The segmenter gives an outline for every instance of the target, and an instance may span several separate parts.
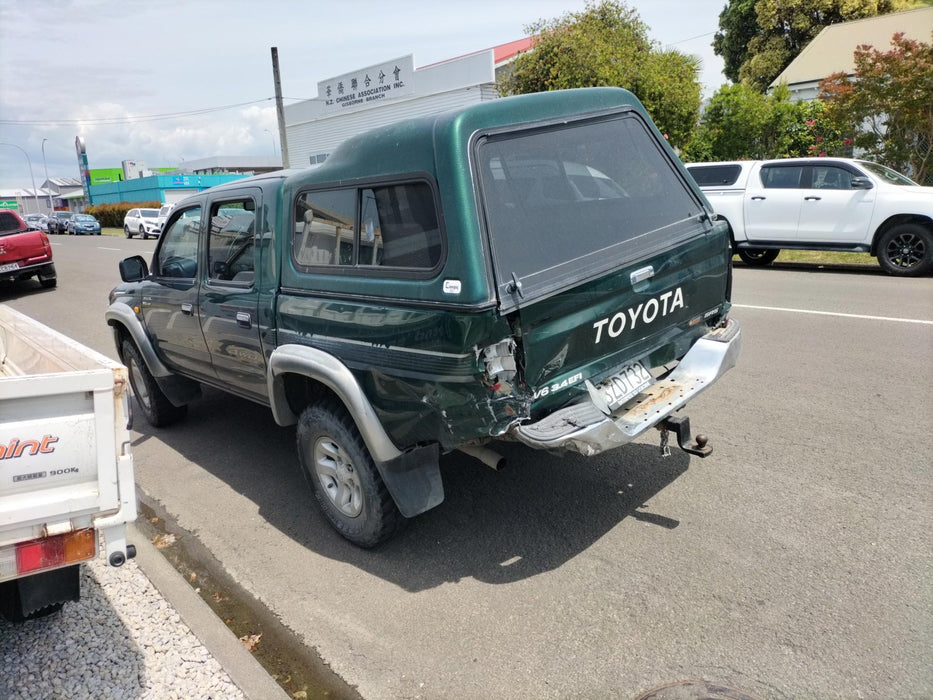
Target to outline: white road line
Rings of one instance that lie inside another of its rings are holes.
[[[933,325],[933,321],[927,320],[854,314],[801,309],[762,306],[738,304],[732,304],[733,308],[743,308],[759,310],[774,311],[829,316],[870,320],[920,324],[925,325]]]
[[[113,248],[98,246],[98,249],[102,250],[115,251],[121,251],[124,249]]]

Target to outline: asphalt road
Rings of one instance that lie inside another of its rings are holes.
[[[134,449],[138,485],[199,538],[231,574],[367,698],[629,698],[666,683],[702,677],[763,698],[933,697],[933,478],[933,279],[892,279],[875,270],[837,271],[806,267],[754,269],[736,266],[733,315],[744,325],[741,364],[687,409],[695,432],[707,432],[715,454],[703,461],[678,452],[663,460],[653,438],[597,458],[547,456],[514,445],[501,445],[509,467],[499,474],[458,453],[442,459],[447,500],[376,551],[361,551],[336,536],[319,514],[297,468],[293,429],[276,427],[268,409],[209,390],[181,425],[157,431],[137,420]],[[154,242],[104,237],[53,237],[60,287],[48,292],[31,283],[0,291],[0,300],[111,356],[116,352],[102,317],[121,257],[154,248]]]

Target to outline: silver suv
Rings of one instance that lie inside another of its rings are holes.
[[[129,211],[125,216],[123,228],[126,238],[133,238],[137,233],[144,239],[151,237],[159,237],[161,228],[158,222],[160,210],[148,208],[137,208]]]

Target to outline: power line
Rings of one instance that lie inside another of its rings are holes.
[[[716,33],[716,29],[712,31],[707,32],[692,37],[667,44],[669,46],[673,46],[679,44],[688,42],[697,39],[712,35]]]
[[[181,112],[141,116],[113,117],[104,117],[80,119],[45,120],[16,120],[0,119],[0,124],[9,125],[52,126],[64,126],[77,124],[100,125],[109,125],[128,124],[181,118],[206,114],[272,101],[274,97],[268,97],[263,99],[228,105]]]

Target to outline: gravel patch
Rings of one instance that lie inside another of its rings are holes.
[[[119,569],[111,567],[101,558],[82,566],[80,602],[66,603],[60,613],[16,625],[0,620],[0,699],[61,698],[71,700],[87,698],[196,699],[236,699],[245,697],[216,660],[163,598],[132,559]]]

